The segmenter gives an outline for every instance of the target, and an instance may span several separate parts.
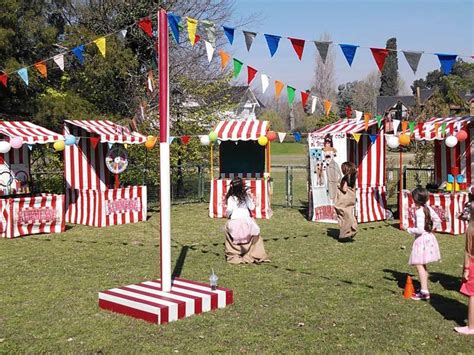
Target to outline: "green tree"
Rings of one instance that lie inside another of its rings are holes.
[[[396,96],[398,93],[398,66],[397,47],[396,38],[391,38],[387,40],[386,47],[389,51],[389,53],[386,59],[382,70],[380,90],[380,96]]]

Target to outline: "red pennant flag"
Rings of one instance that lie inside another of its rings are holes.
[[[197,33],[195,36],[195,42],[194,40],[193,47],[201,38]]]
[[[293,38],[289,38],[298,57],[301,61],[302,57],[305,43],[305,40]]]
[[[305,92],[302,91],[301,93],[301,97],[303,109],[305,108],[307,102],[308,96],[309,98],[309,93]]]
[[[250,84],[253,80],[254,79],[257,72],[257,70],[247,65],[248,78],[247,81],[249,86]]]
[[[4,73],[0,75],[0,82],[6,87],[7,87],[8,75],[5,73]]]
[[[346,116],[347,118],[351,118],[352,116],[352,110],[351,106],[347,106],[345,109]]]
[[[420,136],[423,136],[424,130],[424,124],[423,122],[419,122],[418,125],[418,129]]]
[[[188,144],[190,140],[190,136],[189,135],[185,135],[181,137],[181,142],[185,145],[187,145]]]
[[[138,25],[149,37],[153,37],[152,22],[150,18],[149,17],[145,17],[138,22]]]
[[[381,48],[370,48],[372,52],[373,56],[380,71],[382,71],[385,61],[386,57],[388,56],[389,52],[387,49]]]
[[[95,149],[96,149],[99,142],[99,139],[101,138],[97,137],[90,137],[91,144],[94,150]]]

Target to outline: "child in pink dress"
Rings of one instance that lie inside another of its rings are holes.
[[[427,264],[433,262],[440,260],[440,253],[438,244],[436,238],[432,232],[437,227],[441,224],[440,218],[430,207],[426,205],[429,195],[428,191],[423,188],[417,188],[411,192],[416,207],[415,218],[415,227],[406,229],[416,239],[413,243],[412,250],[408,264],[415,266],[418,272],[421,286],[421,290],[412,296],[412,300],[430,300],[430,294],[428,288],[428,275]]]
[[[465,221],[468,221],[468,226],[466,232],[466,239],[462,280],[460,292],[468,297],[469,297],[468,310],[468,321],[467,326],[454,328],[456,332],[466,335],[474,335],[474,184],[469,189],[469,201],[465,206],[462,213],[460,214],[459,218]]]

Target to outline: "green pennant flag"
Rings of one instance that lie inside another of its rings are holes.
[[[292,86],[287,85],[287,97],[290,108],[293,103],[295,96],[295,88],[291,87]]]
[[[241,70],[243,64],[244,63],[239,60],[234,58],[233,59],[234,74],[234,78],[235,80],[238,76]]]
[[[411,133],[413,134],[414,132],[416,122],[412,121],[410,122],[409,123],[409,128]]]
[[[382,115],[376,115],[375,117],[377,121],[378,128],[380,128],[382,124]]]
[[[446,130],[447,124],[445,121],[444,123],[442,123],[441,127],[442,131],[442,135],[445,135],[446,134]]]

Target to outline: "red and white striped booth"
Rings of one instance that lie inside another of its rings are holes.
[[[106,167],[106,155],[112,144],[142,144],[146,141],[146,137],[136,132],[132,132],[127,128],[110,121],[88,121],[66,120],[64,126],[64,136],[72,135],[78,138],[78,143],[74,145],[66,145],[64,152],[64,171],[66,183],[66,209],[65,214],[66,222],[76,224],[100,227],[132,223],[146,220],[147,212],[147,191],[146,186],[114,187],[112,174]],[[99,140],[95,145],[93,139]]]
[[[3,140],[11,140],[18,137],[22,139],[23,143],[21,147],[17,149],[12,148],[8,153],[0,154],[0,236],[4,238],[13,238],[32,234],[51,233],[59,233],[65,230],[64,217],[64,195],[48,194],[41,194],[35,195],[31,194],[32,181],[31,177],[29,155],[33,145],[51,143],[63,139],[63,136],[28,121],[0,121],[0,135]]]
[[[445,183],[453,167],[459,169],[459,174],[464,176],[467,186],[474,184],[474,144],[472,143],[474,135],[474,116],[463,117],[433,118],[423,123],[419,123],[416,127],[413,135],[415,140],[421,140],[434,141],[434,157],[435,183],[439,185]],[[429,203],[438,213],[443,221],[442,225],[437,231],[456,235],[465,233],[466,223],[457,219],[457,215],[462,209],[468,198],[467,192],[459,191],[448,193],[431,193]],[[409,191],[404,191],[402,195],[402,215],[401,222],[404,227],[408,227],[412,222],[411,216],[413,212],[413,202]],[[457,143],[455,147],[451,148],[447,147],[445,143],[446,136],[455,135],[461,129],[465,130],[467,134],[467,139]]]
[[[353,119],[342,119],[337,122],[318,129],[308,135],[308,140],[310,160],[309,195],[310,200],[309,207],[309,216],[312,221],[337,222],[334,207],[334,202],[328,195],[327,180],[323,171],[322,176],[324,181],[317,177],[318,161],[322,161],[324,170],[324,159],[321,155],[325,155],[324,144],[329,134],[334,150],[334,160],[339,167],[343,162],[348,161],[353,162],[358,168],[356,196],[357,200],[355,212],[359,223],[380,221],[386,219],[386,192],[385,159],[386,150],[383,123],[379,129],[377,120],[369,120],[367,132],[365,122],[358,122]],[[358,142],[354,137],[358,137]]]
[[[261,121],[253,119],[245,120],[232,120],[220,121],[214,129],[218,136],[220,153],[219,156],[219,178],[215,179],[211,176],[209,215],[212,218],[226,218],[226,202],[225,198],[232,179],[237,176],[243,178],[245,184],[249,189],[253,197],[256,208],[252,213],[255,218],[270,219],[273,213],[271,209],[270,198],[269,163],[269,143],[264,147],[259,146],[257,141],[260,136],[265,136],[269,126],[267,121]],[[240,159],[244,160],[244,167],[245,171],[242,171],[242,165],[236,164],[234,171],[232,166],[226,166],[228,160],[232,163],[232,159]],[[233,157],[228,157],[229,153],[233,154]],[[252,153],[255,148],[257,154]],[[267,164],[265,172],[265,160]],[[231,144],[226,144],[229,142],[234,142]]]

